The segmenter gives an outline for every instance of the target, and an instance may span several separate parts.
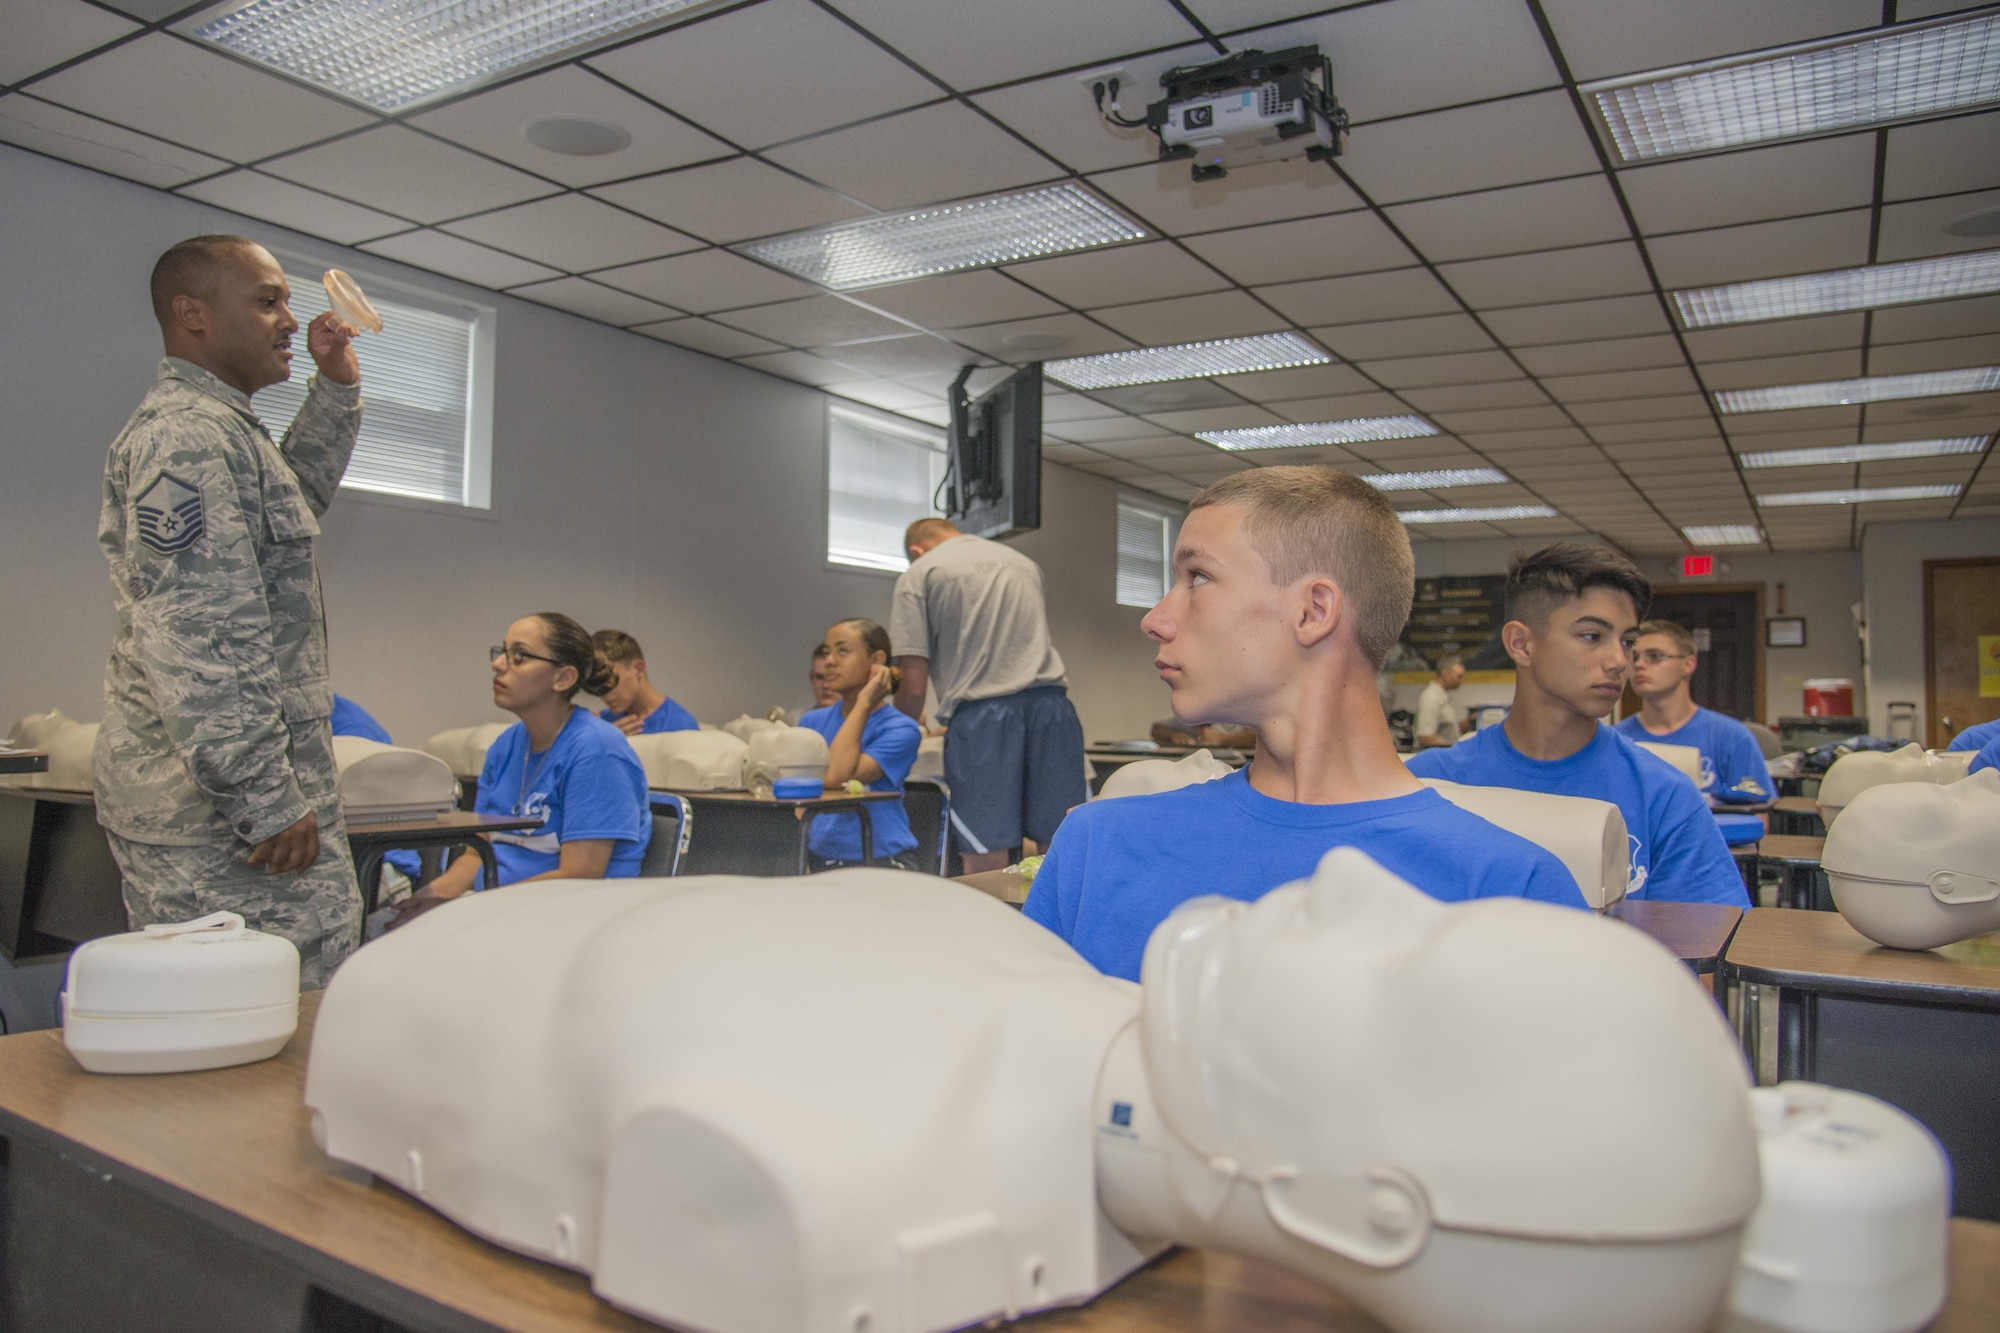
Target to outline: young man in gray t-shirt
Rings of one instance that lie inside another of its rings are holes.
[[[1041,569],[1032,559],[1000,543],[962,533],[946,519],[930,518],[911,524],[904,541],[912,562],[895,586],[889,629],[904,681],[895,705],[920,722],[927,687],[937,694],[937,721],[947,723],[945,763],[954,819],[968,873],[998,868],[1027,840],[1045,846],[1068,810],[1087,799],[1081,726],[1067,696],[1063,664],[1049,637]]]

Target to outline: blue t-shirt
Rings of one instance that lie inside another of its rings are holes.
[[[1661,759],[1638,748],[1611,728],[1598,726],[1591,742],[1572,756],[1556,761],[1537,761],[1521,755],[1506,737],[1504,725],[1486,728],[1457,746],[1423,751],[1408,761],[1413,774],[1474,785],[1504,787],[1605,800],[1618,805],[1627,824],[1633,871],[1627,897],[1637,900],[1710,902],[1745,907],[1751,904],[1722,834],[1701,795],[1681,772]]]
[[[1968,769],[1968,776],[1972,773],[1993,768],[2000,768],[2000,735],[1997,735],[1982,748],[1971,762]]]
[[[357,736],[384,744],[393,744],[389,733],[364,709],[352,700],[335,694],[330,719],[331,733],[335,735]]]
[[[1025,904],[1025,914],[1062,937],[1102,972],[1137,981],[1148,936],[1176,907],[1191,898],[1214,893],[1252,902],[1274,888],[1311,876],[1328,850],[1349,845],[1363,851],[1385,868],[1442,902],[1485,897],[1524,897],[1581,909],[1587,907],[1573,877],[1551,853],[1452,804],[1430,789],[1389,799],[1341,804],[1309,804],[1278,800],[1254,790],[1244,769],[1220,779],[1171,791],[1093,801],[1071,811],[1058,830]]]
[[[1947,751],[1983,750],[1992,742],[2000,738],[2000,719],[1967,727],[1952,738],[1947,747]]]
[[[886,701],[876,707],[863,724],[861,753],[874,759],[884,774],[868,790],[900,793],[916,757],[922,737],[921,727],[908,716]],[[813,821],[809,837],[810,850],[824,859],[858,863],[861,857],[859,813],[821,815]],[[918,846],[901,801],[872,803],[872,848],[877,858],[900,854]],[[845,720],[844,704],[838,702],[806,712],[798,725],[820,733],[831,743]]]
[[[663,698],[662,703],[646,717],[642,725],[641,734],[651,734],[699,729],[699,722],[689,711],[670,698]],[[604,721],[615,724],[618,714],[615,710],[606,708],[597,715]]]
[[[646,778],[641,764],[622,731],[580,709],[574,709],[554,743],[541,754],[531,754],[526,725],[516,722],[491,745],[483,767],[474,810],[482,814],[543,816],[540,829],[491,835],[503,885],[558,869],[561,843],[591,839],[615,840],[605,878],[632,877],[638,873],[652,829]]]
[[[1738,720],[1699,706],[1691,720],[1664,736],[1647,731],[1636,714],[1619,722],[1614,729],[1632,741],[1695,747],[1701,754],[1701,791],[1722,802],[1753,803],[1771,800],[1776,790],[1760,748],[1749,732]]]

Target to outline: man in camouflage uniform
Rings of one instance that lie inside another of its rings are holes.
[[[99,538],[109,562],[119,622],[105,680],[105,716],[92,762],[98,814],[123,875],[125,903],[133,928],[228,909],[299,946],[304,988],[320,987],[361,939],[360,898],[344,831],[329,725],[332,698],[313,538],[349,460],[361,419],[359,372],[346,327],[330,314],[314,319],[306,339],[319,371],[282,445],[275,444],[250,406],[254,391],[289,378],[294,319],[283,271],[267,250],[239,237],[200,237],[172,247],[154,269],[152,294],[166,349],[156,382],[109,451]]]

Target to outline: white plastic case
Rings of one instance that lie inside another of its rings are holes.
[[[218,912],[191,922],[153,925],[141,931],[88,940],[71,954],[61,1002],[65,1045],[83,1068],[94,1073],[167,1073],[219,1068],[266,1059],[280,1051],[296,1030],[300,963],[296,947],[286,939],[249,930],[237,913]]]

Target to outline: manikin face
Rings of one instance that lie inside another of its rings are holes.
[[[820,666],[819,672],[829,693],[838,695],[857,690],[867,684],[873,666],[886,663],[886,655],[878,651],[871,653],[862,637],[850,623],[840,623],[828,629],[824,643],[825,657],[815,657]]]
[[[1297,591],[1273,584],[1268,565],[1244,535],[1244,512],[1238,505],[1223,503],[1192,510],[1183,525],[1174,559],[1174,584],[1142,621],[1142,630],[1159,645],[1154,664],[1169,687],[1172,713],[1184,723],[1226,722],[1255,727],[1268,715],[1298,668],[1300,646],[1292,626]]]
[[[577,673],[573,667],[557,665],[550,660],[545,628],[540,618],[531,616],[514,622],[508,629],[502,644],[503,651],[492,660],[493,693],[496,706],[519,714],[543,705],[575,685]]]
[[[226,252],[234,261],[221,264],[213,275],[209,298],[177,297],[177,313],[191,304],[192,329],[221,379],[248,394],[290,378],[292,336],[301,327],[289,308],[290,290],[278,262],[260,246]]]
[[[1644,699],[1653,699],[1672,696],[1694,673],[1699,659],[1695,654],[1682,655],[1670,636],[1655,634],[1640,637],[1633,642],[1630,653],[1633,690]]]
[[[1606,717],[1617,705],[1629,669],[1628,646],[1638,622],[1635,606],[1625,593],[1595,586],[1578,597],[1556,607],[1540,627],[1527,627],[1518,649],[1510,641],[1509,652],[1522,672],[1530,676],[1535,686],[1584,717]]]
[[[648,679],[643,658],[628,662],[616,662],[611,664],[615,684],[603,696],[605,704],[615,713],[621,715],[633,712],[638,701],[641,687]]]

